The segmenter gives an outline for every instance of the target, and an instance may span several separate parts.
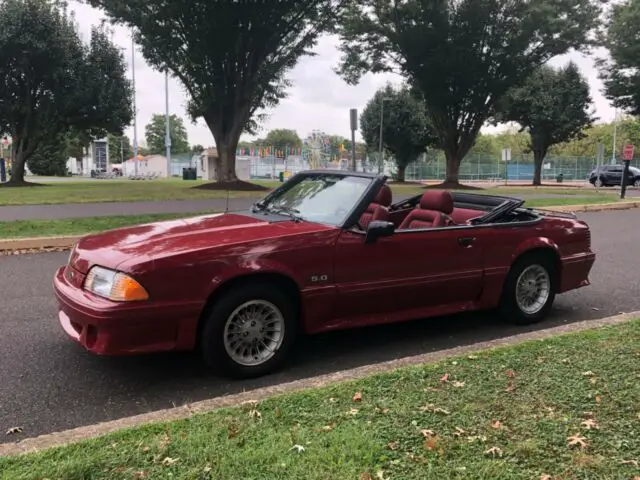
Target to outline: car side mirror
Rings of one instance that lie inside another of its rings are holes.
[[[395,231],[395,227],[394,223],[385,221],[371,221],[367,228],[365,239],[365,244],[370,244],[376,242],[378,238],[385,237],[393,235]]]

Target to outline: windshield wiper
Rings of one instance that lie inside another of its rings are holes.
[[[259,212],[257,211],[265,210],[266,206],[265,205],[262,201],[258,201],[252,205],[251,211],[254,213]]]
[[[295,222],[302,221],[302,217],[300,215],[300,211],[296,209],[288,207],[280,206],[282,207],[278,207],[268,206],[267,211],[278,214],[284,214],[290,216]]]

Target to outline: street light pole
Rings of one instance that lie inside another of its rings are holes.
[[[165,117],[166,121],[165,144],[166,149],[167,169],[167,178],[171,178],[171,147],[170,126],[169,105],[168,82],[168,69],[165,73],[165,94],[166,112]]]
[[[613,145],[612,148],[611,165],[615,165],[616,164],[617,132],[617,126],[618,112],[617,108],[615,109],[614,120]]]
[[[137,127],[137,117],[136,94],[135,71],[135,39],[132,33],[132,76],[133,98],[133,132],[134,168],[134,172],[137,177],[138,174],[138,150]]]

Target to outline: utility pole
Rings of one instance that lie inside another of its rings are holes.
[[[383,145],[383,123],[384,115],[383,117],[384,109],[384,102],[391,100],[387,96],[381,99],[380,121],[379,142],[379,155],[378,172],[380,175],[383,171],[384,166]]]
[[[168,68],[165,72],[165,94],[166,112],[165,117],[166,121],[165,144],[166,150],[167,172],[167,178],[171,178],[171,146],[170,127],[169,104],[168,81]]]
[[[350,111],[350,116],[351,138],[351,158],[352,170],[355,172],[357,169],[356,156],[355,133],[358,127],[357,126],[358,119],[357,116],[357,109],[353,108]]]
[[[615,165],[617,163],[616,159],[617,137],[617,128],[618,112],[617,108],[615,109],[614,124],[613,141],[612,152],[611,161],[611,165]]]
[[[138,150],[137,127],[137,117],[136,94],[135,71],[135,39],[132,33],[132,75],[133,97],[133,133],[134,167],[134,172],[137,177],[138,174]]]

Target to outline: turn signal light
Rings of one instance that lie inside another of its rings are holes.
[[[97,266],[95,266],[90,271],[85,280],[84,288],[95,294],[114,301],[122,302],[147,300],[149,296],[146,290],[134,279],[123,273]]]

